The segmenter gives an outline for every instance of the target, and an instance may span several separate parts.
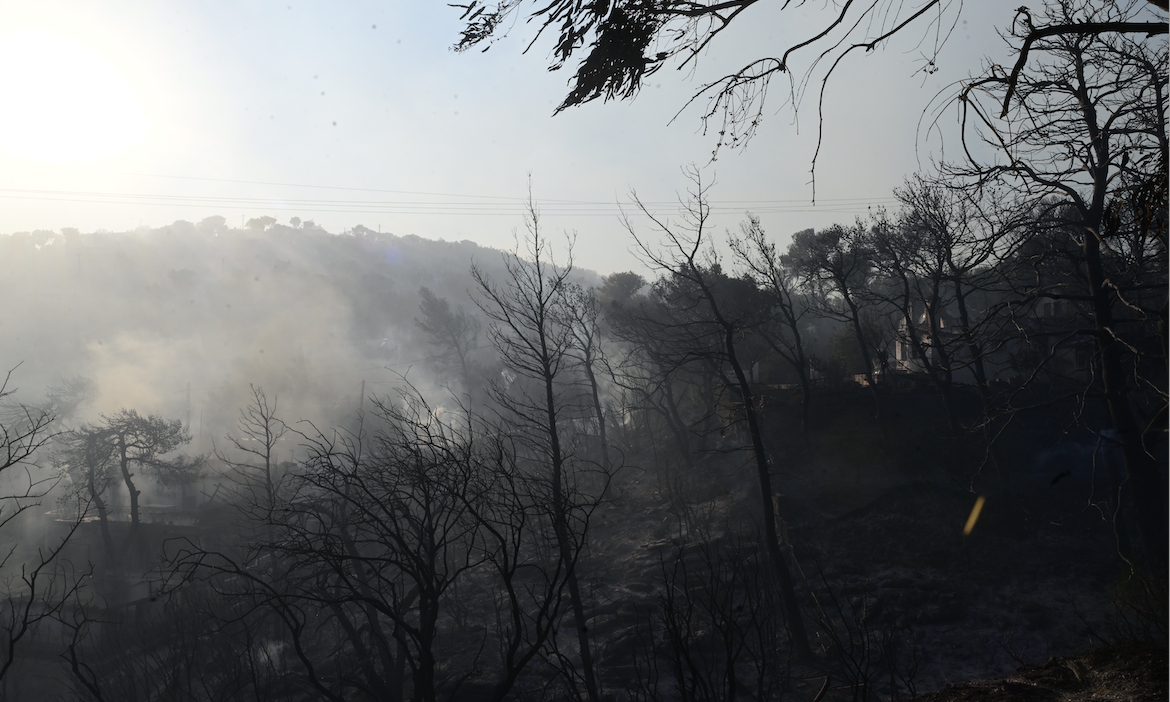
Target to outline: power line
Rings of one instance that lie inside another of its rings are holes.
[[[501,202],[472,202],[450,201],[444,202],[368,200],[302,199],[259,197],[198,196],[194,195],[22,189],[0,187],[0,198],[11,199],[98,204],[123,204],[145,206],[186,207],[195,206],[218,209],[368,214],[422,215],[433,216],[522,216],[526,211],[526,204],[512,200]],[[711,211],[741,213],[746,210],[761,214],[775,214],[809,212],[830,213],[856,213],[874,205],[896,204],[895,197],[873,199],[861,198],[823,199],[817,207],[804,200],[715,200],[710,202]],[[616,216],[634,209],[617,203],[594,201],[551,201],[537,202],[541,214],[553,216]],[[644,203],[648,209],[675,208],[679,203],[651,201]]]
[[[123,175],[166,179],[208,182],[302,188],[360,192],[373,192],[391,194],[423,195],[443,197],[458,197],[509,200],[525,202],[528,198],[487,195],[471,195],[417,191],[365,188],[273,182],[203,177],[169,175],[111,171],[92,171],[84,169],[69,169],[77,172],[94,173],[101,175]]]
[[[92,173],[100,175],[119,175],[165,179],[252,185],[358,192],[464,198],[496,200],[524,204],[528,201],[527,197],[470,194],[458,194],[417,191],[290,183],[189,176],[185,176],[113,171],[95,171],[84,169],[67,169],[77,172]],[[863,202],[896,201],[892,196],[878,199],[862,198],[821,199],[825,202]],[[593,204],[593,201],[586,201],[571,199],[560,199],[540,198],[535,201],[540,205],[544,203]],[[809,200],[801,198],[789,200],[767,200],[761,202],[784,203],[801,203],[808,204]],[[645,203],[657,206],[677,205],[677,201]],[[756,201],[723,200],[722,202],[730,204]]]

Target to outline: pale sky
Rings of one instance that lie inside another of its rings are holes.
[[[548,42],[521,53],[531,34],[523,25],[486,53],[455,54],[448,49],[459,33],[458,13],[444,2],[224,2],[172,3],[3,0],[0,11],[0,234],[38,229],[125,230],[223,214],[234,224],[256,216],[311,219],[333,232],[361,224],[380,231],[508,247],[522,222],[519,209],[529,173],[548,233],[577,232],[576,263],[604,274],[638,267],[616,211],[632,189],[666,215],[686,183],[679,169],[694,162],[717,184],[711,193],[720,228],[736,228],[745,210],[753,210],[782,245],[795,230],[851,220],[871,208],[892,205],[892,189],[938,154],[939,141],[920,132],[922,113],[937,93],[978,69],[983,54],[1009,64],[1012,57],[993,29],[1012,20],[1012,2],[968,3],[933,75],[918,72],[932,37],[917,47],[915,35],[897,39],[879,55],[855,54],[841,65],[827,93],[825,133],[814,208],[808,170],[817,132],[815,96],[805,99],[797,118],[784,106],[788,83],[774,82],[765,121],[746,151],[724,151],[710,164],[714,138],[700,134],[700,109],[692,108],[670,121],[700,84],[758,56],[778,53],[825,20],[822,3],[779,14],[777,1],[753,7],[710,49],[693,72],[663,69],[634,102],[594,103],[553,116],[572,71],[546,72]],[[794,63],[806,68],[812,53]]]

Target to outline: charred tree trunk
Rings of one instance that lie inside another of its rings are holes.
[[[865,377],[875,407],[875,420],[878,425],[883,441],[888,441],[882,403],[873,370],[874,366],[868,343],[861,326],[860,311],[850,295],[845,294],[844,298],[850,311],[850,320],[863,360]],[[844,283],[840,289],[845,290]]]
[[[1089,292],[1092,303],[1095,342],[1100,360],[1100,373],[1103,395],[1123,458],[1134,501],[1136,524],[1142,543],[1147,567],[1150,572],[1165,578],[1167,544],[1165,491],[1161,484],[1157,462],[1145,447],[1141,430],[1129,402],[1122,344],[1117,338],[1112,307],[1113,294],[1106,280],[1101,259],[1099,240],[1087,231],[1083,244]]]
[[[554,529],[562,562],[566,572],[566,580],[573,612],[583,670],[583,675],[590,702],[599,702],[600,697],[594,673],[588,629],[576,569],[576,557],[569,532],[567,500],[563,483],[564,461],[559,438],[554,387],[554,373],[550,364],[546,363],[544,381],[547,418],[547,428],[549,436],[552,465],[552,488]],[[540,341],[542,352],[548,353],[543,336]]]
[[[728,325],[725,341],[728,351],[728,358],[735,375],[751,438],[756,470],[760,488],[766,546],[768,554],[778,577],[794,649],[799,657],[807,657],[812,654],[786,557],[780,546],[776,525],[777,518],[772,499],[773,493],[769,465],[755,408],[755,396],[735,352],[733,331]]]

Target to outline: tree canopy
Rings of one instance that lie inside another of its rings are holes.
[[[556,0],[535,3],[522,0],[501,0],[494,6],[481,0],[471,0],[466,4],[452,4],[461,11],[462,31],[453,48],[459,52],[477,48],[485,51],[520,23],[536,28],[527,49],[545,35],[554,36],[549,69],[554,72],[573,62],[577,68],[555,113],[596,100],[635,98],[649,77],[673,61],[689,69],[737,19],[766,4],[761,0]],[[828,66],[819,76],[821,92],[842,61],[851,54],[872,52],[896,36],[915,34],[924,57],[919,72],[934,73],[938,54],[959,19],[964,3],[951,0],[848,0],[824,7],[802,38],[776,53],[759,56],[737,70],[701,85],[688,104],[705,98],[702,120],[705,128],[713,128],[719,146],[744,146],[760,124],[771,80],[784,73],[790,77],[790,100],[795,108],[816,67]],[[1167,9],[1166,0],[1101,0],[1126,20],[1105,20],[1078,16],[1035,24],[1026,6],[1018,9],[1008,41],[1020,47],[1010,81],[1014,87],[1035,41],[1060,35],[1115,34],[1155,35],[1167,33],[1166,17],[1157,11],[1139,17],[1136,7]],[[781,11],[793,12],[807,3],[802,0],[782,0]]]

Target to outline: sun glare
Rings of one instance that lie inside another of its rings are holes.
[[[142,139],[148,123],[142,103],[116,69],[98,53],[66,37],[48,34],[19,34],[0,37],[0,92],[4,97],[4,107],[0,112],[0,148],[13,155],[35,160],[72,161],[114,155]]]

